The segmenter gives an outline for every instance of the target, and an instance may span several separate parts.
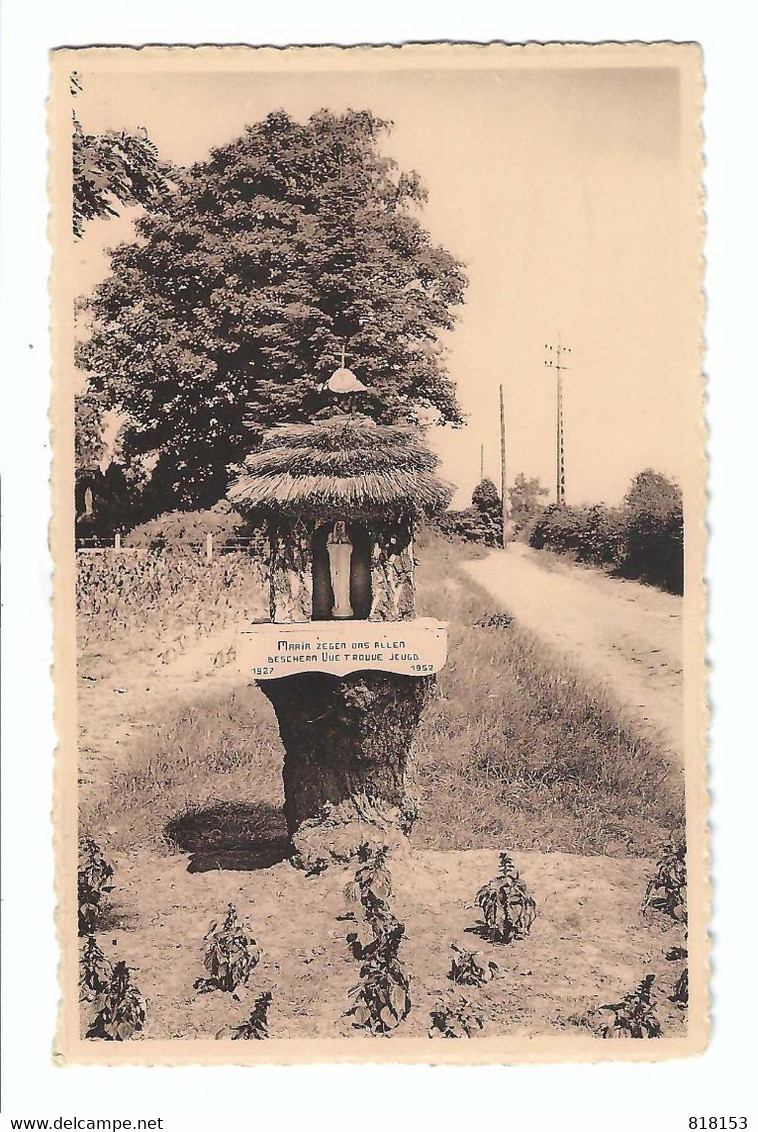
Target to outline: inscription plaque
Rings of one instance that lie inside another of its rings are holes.
[[[364,620],[311,622],[286,624],[265,623],[251,626],[238,634],[236,651],[238,669],[257,680],[273,679],[305,671],[320,671],[342,676],[355,671],[371,669],[421,677],[435,673],[444,665],[447,653],[447,627],[431,617],[399,622],[377,622]]]

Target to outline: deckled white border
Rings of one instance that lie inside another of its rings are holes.
[[[337,16],[327,5],[294,5],[265,19],[248,4],[160,6],[134,2],[115,13],[104,6],[20,5],[3,9],[3,142],[14,154],[3,161],[3,417],[4,601],[5,913],[5,1113],[33,1115],[229,1113],[281,1113],[324,1114],[332,1127],[360,1119],[362,1127],[375,1127],[381,1116],[365,1096],[367,1082],[409,1119],[444,1112],[452,1123],[481,1111],[504,1112],[521,1115],[532,1129],[541,1110],[560,1114],[562,1128],[595,1127],[591,1113],[602,1113],[615,1129],[639,1126],[639,1114],[656,1113],[661,1127],[686,1127],[686,1114],[743,1113],[752,1077],[747,1058],[754,982],[746,960],[754,938],[748,929],[752,818],[750,777],[755,775],[753,702],[755,664],[748,634],[755,631],[754,560],[748,461],[755,447],[751,417],[756,411],[753,347],[755,231],[750,225],[756,161],[749,137],[755,84],[749,16],[730,21],[727,5],[682,4],[678,20],[657,4],[631,3],[623,13],[593,4],[509,4],[478,13],[442,4],[367,11],[346,4]],[[703,1061],[653,1067],[612,1065],[480,1070],[356,1069],[53,1070],[48,1062],[56,999],[55,948],[50,921],[52,866],[49,848],[50,690],[48,674],[50,635],[47,595],[45,426],[47,355],[44,96],[47,79],[46,49],[60,43],[166,41],[346,42],[444,38],[700,39],[706,49],[706,182],[709,193],[707,367],[710,373],[715,542],[708,562],[714,578],[711,657],[717,662],[712,688],[715,705],[713,776],[715,843],[716,1024],[713,1045]],[[12,973],[32,957],[35,977],[28,986]],[[208,1119],[185,1118],[173,1127],[208,1127]]]
[[[55,1058],[63,1063],[164,1065],[341,1062],[492,1064],[667,1060],[700,1054],[707,1045],[709,1025],[707,786],[704,733],[707,722],[703,641],[706,596],[702,582],[705,488],[704,427],[700,419],[700,240],[701,214],[698,188],[701,171],[700,118],[702,91],[700,51],[695,44],[576,44],[482,45],[441,43],[425,45],[287,48],[145,46],[141,48],[62,50],[54,52],[51,112],[50,237],[54,250],[51,290],[53,301],[53,517],[56,705],[55,720],[59,744],[56,762],[55,832],[62,1002]],[[686,1035],[664,1036],[653,1044],[599,1042],[589,1034],[543,1035],[530,1041],[511,1035],[485,1035],[476,1042],[435,1043],[398,1034],[389,1042],[364,1043],[352,1038],[311,1041],[295,1037],[223,1048],[216,1042],[196,1040],[96,1044],[80,1039],[77,999],[78,953],[75,944],[75,906],[71,885],[76,857],[76,703],[72,459],[73,449],[69,375],[73,367],[72,311],[75,263],[69,242],[70,188],[66,170],[70,164],[69,76],[72,69],[190,74],[215,69],[281,73],[285,67],[294,80],[299,71],[367,69],[387,76],[433,64],[440,69],[467,67],[477,71],[500,67],[678,67],[680,75],[683,182],[681,204],[690,232],[690,272],[686,282],[690,329],[680,347],[679,363],[690,384],[683,426],[688,430],[689,454],[682,482],[685,502],[684,721],[687,812],[689,923],[689,1009]]]

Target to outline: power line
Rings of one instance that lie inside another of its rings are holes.
[[[506,548],[507,518],[507,489],[506,466],[506,432],[504,398],[504,391],[502,383],[500,386],[500,420],[501,442],[501,512],[502,534],[502,547]]]
[[[545,344],[545,350],[549,353],[544,362],[545,366],[555,371],[556,375],[556,503],[560,506],[565,506],[566,479],[565,474],[564,428],[563,413],[563,388],[562,375],[570,368],[564,364],[563,356],[571,354],[571,348],[562,345],[559,338],[557,345]]]

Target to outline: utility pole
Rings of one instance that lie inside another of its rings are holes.
[[[480,448],[480,485],[484,479],[484,445],[482,444]]]
[[[505,550],[506,544],[507,518],[507,489],[506,466],[506,433],[504,403],[504,391],[502,383],[500,386],[500,421],[501,443],[501,511],[502,533],[502,545]]]
[[[545,344],[545,349],[549,353],[544,363],[546,367],[555,371],[556,375],[556,502],[558,506],[565,506],[565,490],[566,486],[565,469],[563,403],[562,374],[570,368],[563,363],[563,356],[571,353],[570,348],[563,346],[559,340],[557,345]]]

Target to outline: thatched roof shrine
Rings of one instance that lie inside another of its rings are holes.
[[[366,416],[342,415],[308,424],[279,426],[266,432],[258,450],[247,457],[243,469],[228,489],[228,498],[240,512],[272,518],[280,517],[313,519],[416,517],[445,510],[454,489],[435,474],[439,458],[420,443],[415,432],[408,427],[379,425]]]

